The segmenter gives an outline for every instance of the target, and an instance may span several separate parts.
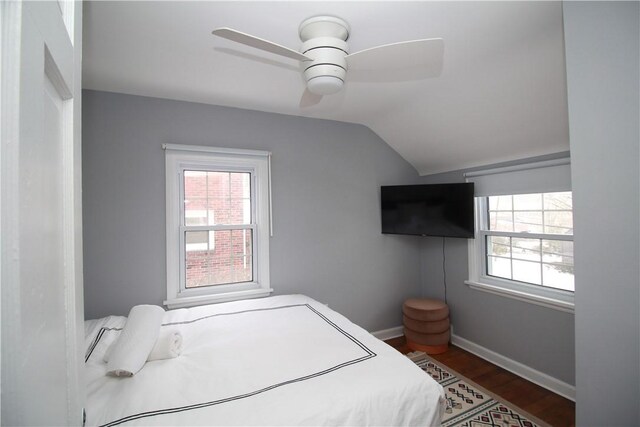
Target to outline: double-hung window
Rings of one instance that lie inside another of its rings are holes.
[[[167,261],[167,299],[164,303],[170,308],[264,296],[272,292],[269,285],[269,152],[175,145],[166,145]]]
[[[573,220],[569,159],[559,159],[551,161],[471,173],[466,175],[467,181],[475,183],[476,238],[469,241],[469,285],[474,288],[569,312],[573,311],[574,279]]]

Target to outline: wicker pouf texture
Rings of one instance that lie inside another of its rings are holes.
[[[423,334],[439,334],[448,331],[450,328],[450,322],[448,317],[444,319],[435,321],[427,321],[427,322],[416,320],[410,318],[403,314],[403,325],[407,328],[413,331]]]
[[[449,307],[445,303],[439,300],[422,298],[413,298],[405,301],[403,305],[403,319],[404,331],[408,347],[414,350],[424,351],[428,354],[437,354],[445,352],[448,348],[448,344],[450,337]]]

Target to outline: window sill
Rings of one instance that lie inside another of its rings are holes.
[[[574,303],[557,299],[542,296],[527,292],[510,289],[499,286],[467,280],[465,282],[470,288],[481,291],[529,303],[573,314],[574,312]]]
[[[268,289],[257,289],[223,293],[219,294],[184,297],[178,297],[164,301],[163,304],[170,309],[183,308],[202,305],[225,302],[269,296],[274,290],[270,288]]]

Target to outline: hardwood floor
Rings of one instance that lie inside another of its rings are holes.
[[[450,346],[448,351],[439,355],[429,355],[434,359],[456,371],[490,391],[553,426],[561,427],[575,425],[575,403],[493,364],[458,347]],[[411,351],[406,345],[404,336],[385,341],[404,354]]]

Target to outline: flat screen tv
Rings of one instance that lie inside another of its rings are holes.
[[[396,186],[381,186],[381,192],[382,234],[396,234],[469,238],[474,238],[474,183],[454,183],[447,184],[408,185]]]

